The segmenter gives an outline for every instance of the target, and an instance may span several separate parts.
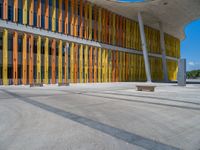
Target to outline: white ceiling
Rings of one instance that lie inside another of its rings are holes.
[[[131,19],[136,20],[137,20],[137,12],[141,10],[143,16],[144,24],[152,27],[158,29],[159,27],[159,22],[163,22],[163,27],[165,32],[170,34],[180,39],[184,39],[185,38],[184,29],[185,26],[192,21],[200,18],[200,0],[146,0],[146,2],[137,2],[139,3],[131,2],[117,2],[117,0],[87,0],[97,5],[112,11],[120,15],[122,15]]]

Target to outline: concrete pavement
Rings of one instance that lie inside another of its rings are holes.
[[[37,87],[31,88],[28,86],[18,86],[0,87],[0,150],[55,150],[61,150],[65,149],[74,150],[119,150],[126,149],[130,150],[137,149],[173,149],[200,150],[200,85],[196,84],[191,84],[186,87],[179,87],[174,84],[157,84],[157,88],[155,93],[143,92],[136,92],[135,85],[142,83],[108,83],[106,84],[74,84],[69,87],[46,86],[41,88]]]

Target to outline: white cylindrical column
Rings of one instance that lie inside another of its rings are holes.
[[[144,26],[141,14],[141,12],[138,12],[138,18],[140,30],[141,39],[142,43],[143,53],[145,65],[146,76],[147,78],[147,82],[151,82],[151,75],[149,61],[147,47],[146,43],[146,39],[144,30]]]
[[[167,69],[166,56],[166,52],[165,43],[164,34],[163,27],[162,23],[159,23],[160,29],[160,40],[162,55],[162,63],[163,67],[164,81],[167,82],[168,82],[168,73]]]

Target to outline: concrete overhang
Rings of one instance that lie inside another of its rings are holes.
[[[137,21],[137,14],[139,10],[140,12],[141,10],[145,26],[146,25],[152,27],[156,29],[159,29],[159,23],[163,24],[164,33],[165,32],[179,39],[183,40],[185,37],[184,29],[186,25],[195,20],[200,18],[200,0],[145,0],[145,2],[120,2],[116,0],[88,0],[92,3],[118,14],[134,20]]]

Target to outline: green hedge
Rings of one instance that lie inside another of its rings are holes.
[[[192,79],[199,78],[200,76],[200,70],[195,70],[187,72],[187,77],[188,79]]]

